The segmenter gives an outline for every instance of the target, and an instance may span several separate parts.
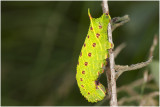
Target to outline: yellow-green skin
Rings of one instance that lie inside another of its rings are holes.
[[[88,13],[90,20],[90,25],[88,33],[81,51],[78,62],[77,66],[77,70],[76,79],[79,87],[82,94],[88,101],[93,103],[99,101],[100,101],[104,98],[106,94],[106,90],[104,86],[98,82],[98,78],[100,74],[102,74],[104,70],[104,66],[107,64],[106,60],[108,57],[108,48],[109,50],[112,46],[112,45],[108,40],[107,31],[109,22],[111,19],[109,15],[110,14],[104,14],[99,18],[92,18],[90,14],[90,12],[88,9]]]

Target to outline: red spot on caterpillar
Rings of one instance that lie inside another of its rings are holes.
[[[89,34],[88,37],[89,39]]]
[[[102,26],[99,26],[99,29],[102,29]]]
[[[106,15],[108,16],[109,14],[107,11]]]
[[[114,46],[114,44],[112,42],[111,45],[112,49]]]
[[[96,37],[99,38],[100,34],[98,33],[97,32]]]
[[[81,81],[83,81],[81,77],[80,80]]]
[[[80,86],[85,87],[83,85]]]
[[[82,51],[80,54],[80,58],[82,55]]]
[[[97,79],[95,82],[96,86],[99,85],[99,81]]]
[[[94,30],[92,29],[94,28],[90,27],[91,30]]]
[[[103,68],[103,62],[101,65],[101,68]]]
[[[89,65],[88,64],[88,62],[85,62],[85,66]]]
[[[84,44],[84,48],[86,46],[85,42]]]
[[[92,46],[95,47],[96,45],[96,43],[93,43]]]
[[[85,74],[85,71],[82,71],[82,74]]]
[[[88,53],[88,56],[91,57],[91,53]]]
[[[98,71],[98,76],[100,74]]]
[[[90,94],[88,91],[88,96]]]
[[[103,68],[102,73],[104,73],[104,69]]]

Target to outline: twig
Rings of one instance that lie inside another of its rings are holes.
[[[121,44],[115,49],[114,54],[115,59],[117,56],[118,56],[122,49],[123,49],[127,46],[125,45],[127,44],[123,43]]]
[[[108,2],[108,0],[103,0],[102,3],[102,7],[103,13],[109,13]]]
[[[106,73],[108,84],[108,88],[109,92],[108,92],[110,99],[110,106],[117,106],[117,99],[116,84],[115,73],[114,66],[115,62],[114,61],[114,54],[112,50],[112,49],[113,48],[109,49],[109,62],[108,66],[106,66],[107,71]],[[103,13],[109,13],[108,3],[107,0],[105,0],[107,1],[103,0],[102,5],[103,9]],[[110,41],[113,45],[112,36],[111,23],[109,23],[108,28],[108,35],[109,43]]]
[[[126,71],[136,70],[137,69],[147,66],[149,63],[150,65],[151,60],[152,62],[152,56],[150,59],[145,62],[143,62],[131,65],[132,66],[124,65],[126,66],[119,65],[115,65],[115,70],[117,71],[116,74],[116,81],[120,75]]]
[[[136,90],[135,92],[134,87],[142,85],[144,81],[144,78],[141,78],[129,84],[122,86],[118,88],[117,89],[117,93],[122,92],[120,91],[125,91],[131,96],[135,96],[136,94],[136,96],[140,94],[136,93]],[[106,96],[103,101],[100,102],[94,105],[94,106],[98,106],[102,105],[105,101],[109,99],[109,98],[110,97]],[[147,82],[151,82],[149,81],[153,80],[153,78],[151,74],[149,76],[148,74],[147,81]],[[151,85],[147,88],[153,88],[154,87],[154,89],[158,89],[158,87],[155,87],[155,85],[149,84]]]
[[[128,87],[133,87],[138,86],[142,84],[143,84],[144,79],[142,78],[139,79],[133,82],[128,85],[123,86],[117,89],[117,92],[123,91],[124,90]],[[152,80],[153,79],[152,75],[149,75],[147,81],[148,82]]]
[[[137,101],[141,99],[141,98],[138,94],[137,96],[131,97],[130,98],[126,97],[121,98],[118,102],[119,105],[121,105],[125,102],[129,102],[134,100],[138,100]]]
[[[143,95],[146,85],[148,81],[148,70],[145,70],[143,76],[143,84],[141,86],[141,95]]]
[[[146,84],[145,88],[149,88],[155,90],[160,88],[158,86],[151,83],[147,83],[149,84]]]
[[[117,89],[117,93],[121,91],[125,91],[124,90],[131,96],[140,95],[137,93],[136,92],[134,89],[134,87],[142,85],[144,83],[144,79],[142,78],[140,79],[139,79],[133,82],[128,85],[123,86]],[[149,75],[146,80],[147,80],[147,82],[151,81],[153,79],[151,75]]]
[[[155,35],[153,41],[151,48],[150,47],[149,60],[148,61],[136,64],[130,66],[126,65],[126,66],[119,65],[115,65],[115,70],[117,71],[116,74],[116,78],[117,80],[119,76],[126,71],[128,71],[138,69],[146,66],[151,63],[152,59],[152,56],[155,48],[157,44],[158,39],[157,35]]]
[[[157,101],[155,101],[154,97],[160,95],[160,93],[157,91],[150,93],[147,95],[146,95],[141,99],[140,106],[154,106],[158,105]]]
[[[121,105],[125,102],[129,102],[135,100],[140,101],[140,106],[148,105],[151,106],[151,105],[154,106],[156,105],[156,101],[152,98],[158,95],[160,95],[159,92],[154,92],[147,95],[144,95],[143,97],[140,95],[136,95],[136,96],[133,94],[131,93],[130,95],[133,97],[127,98],[126,97],[119,100],[118,104]],[[146,83],[147,82],[151,80],[152,80],[152,76],[150,74],[148,77],[148,72],[147,70],[144,74],[144,78],[136,81],[133,83],[127,86],[124,86],[118,89],[117,92],[124,90],[128,92],[126,89],[128,88],[128,90],[132,90],[134,93],[134,90],[132,88],[141,84],[142,84],[142,92],[143,94],[144,86]],[[157,36],[155,36],[153,40],[153,43],[150,49],[149,60],[143,63],[137,64],[134,65],[136,66],[130,67],[130,70],[131,68],[135,68],[139,66],[140,68],[140,64],[141,65],[145,66],[142,64],[146,63],[148,65],[151,61],[153,53],[154,50],[156,45],[157,45]],[[122,73],[121,74],[123,73],[119,72],[118,71],[116,76],[118,76],[118,73]],[[128,70],[129,67],[127,68]]]
[[[106,71],[107,69],[106,73],[108,85],[108,92],[110,100],[110,106],[118,106],[117,101],[116,83],[116,81],[121,74],[126,71],[138,69],[148,65],[152,60],[152,57],[154,49],[157,44],[157,37],[155,36],[153,43],[153,44],[150,49],[150,51],[149,60],[145,62],[140,63],[129,66],[128,65],[124,66],[116,65],[115,67],[114,55],[115,54],[116,57],[119,53],[125,46],[122,45],[122,47],[118,48],[120,50],[116,50],[115,53],[113,53],[112,47],[110,50],[109,48],[109,59],[108,63],[109,62],[107,66],[106,67]],[[122,17],[117,17],[113,19],[112,20],[109,24],[108,27],[108,38],[109,42],[113,44],[112,35],[112,31],[118,27],[122,25],[130,20],[127,14],[126,16],[125,16],[121,18]],[[103,13],[107,13],[109,14],[108,2],[107,0],[103,0],[102,4],[103,12]],[[115,68],[117,72],[118,70],[118,72],[115,73]],[[111,25],[112,23],[112,27],[111,29]],[[131,93],[133,93],[132,91]],[[137,98],[138,100],[138,97]],[[123,103],[123,100],[122,101]]]
[[[154,97],[158,95],[160,95],[159,91],[155,91],[157,92],[150,93],[149,96]]]
[[[144,95],[142,98],[140,95],[129,97],[131,98],[125,97],[119,100],[118,104],[121,105],[125,102],[128,102],[136,100],[139,101],[146,100],[148,98],[152,98],[156,96],[160,95],[159,92],[155,91],[157,92],[148,93],[150,94]],[[153,106],[155,106],[154,104]]]
[[[118,27],[123,25],[129,21],[130,21],[130,19],[128,15],[126,15],[122,17],[114,17],[111,21],[112,28],[112,32]]]
[[[153,52],[157,44],[158,39],[157,35],[155,35],[153,41],[153,43],[150,49],[150,52],[149,57],[153,56]]]

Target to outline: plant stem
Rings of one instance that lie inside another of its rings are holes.
[[[118,106],[117,101],[117,97],[116,86],[115,71],[114,67],[115,63],[114,58],[114,54],[112,49],[113,48],[109,49],[109,63],[106,67],[107,72],[106,73],[108,85],[108,91],[110,92],[108,92],[110,99],[110,106]],[[107,0],[103,0],[102,4],[103,12],[104,13],[109,13],[108,2]],[[109,23],[108,28],[108,37],[109,43],[110,41],[113,45],[112,37],[112,34],[111,23]]]

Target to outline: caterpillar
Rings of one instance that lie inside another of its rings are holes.
[[[92,103],[97,102],[103,100],[106,94],[106,90],[104,86],[98,81],[98,77],[104,72],[104,68],[107,63],[106,59],[109,57],[108,53],[108,49],[112,48],[112,43],[109,42],[107,33],[108,25],[111,19],[110,15],[108,13],[104,13],[101,17],[97,18],[92,18],[91,13],[90,15],[90,11],[88,8],[88,13],[90,20],[90,24],[87,36],[81,50],[78,61],[77,68],[76,78],[78,86],[82,95],[90,102]]]

